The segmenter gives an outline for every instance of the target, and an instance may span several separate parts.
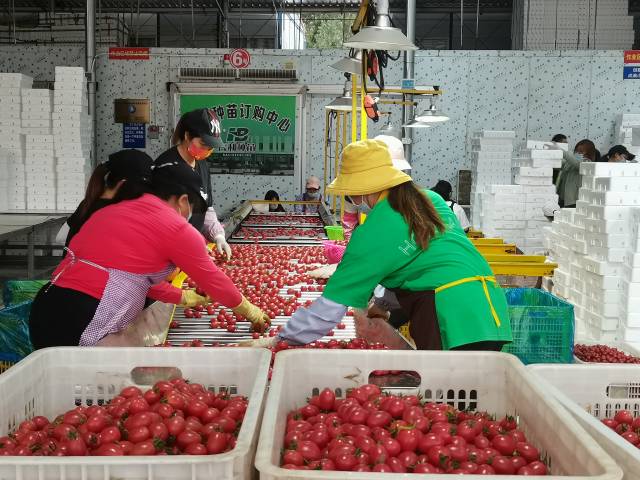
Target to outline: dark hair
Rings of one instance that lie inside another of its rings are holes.
[[[125,180],[119,188],[112,199],[112,203],[116,203],[124,200],[132,200],[140,197],[146,193],[150,193],[152,189],[149,183],[138,178],[127,178],[109,171],[105,163],[101,163],[95,168],[91,176],[86,189],[84,198],[81,204],[79,213],[81,217],[85,216],[88,212],[92,211],[92,206],[103,194],[106,188],[112,189],[116,187],[120,181]]]
[[[406,182],[390,189],[388,197],[388,201],[391,207],[402,215],[409,228],[409,233],[420,248],[424,250],[428,247],[430,240],[434,237],[437,232],[444,232],[445,226],[432,203],[422,191],[418,189],[414,182]]]
[[[599,154],[596,149],[595,144],[591,140],[587,139],[583,139],[576,144],[574,148],[574,152],[576,152],[578,148],[584,146],[587,150],[585,154],[585,157],[592,161],[597,161]]]
[[[275,201],[280,200],[277,192],[273,190],[269,190],[265,195],[264,200]]]
[[[188,189],[184,186],[178,183],[158,182],[154,182],[152,193],[160,199],[167,201],[173,196],[179,197],[185,194],[188,196],[189,203],[193,206],[193,213],[202,213],[207,210],[207,205],[199,194]]]
[[[449,182],[443,180],[439,180],[435,186],[431,190],[439,194],[445,201],[449,201],[451,199],[452,187]]]
[[[172,145],[177,145],[183,141],[187,132],[191,138],[199,137],[199,134],[187,126],[183,120],[184,117],[181,117],[176,126],[171,138]]]
[[[552,137],[552,142],[561,143],[566,143],[567,141],[567,136],[563,134],[557,134]]]

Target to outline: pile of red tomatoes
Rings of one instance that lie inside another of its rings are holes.
[[[309,399],[306,405],[288,414],[281,464],[282,468],[302,470],[331,470],[365,472],[478,474],[483,475],[547,475],[547,466],[540,459],[540,451],[529,442],[514,418],[508,416],[498,420],[483,412],[459,411],[446,404],[422,403],[418,396],[384,395],[376,385],[367,384],[350,391],[345,399],[336,398],[334,391],[327,388]]]
[[[621,410],[616,412],[613,418],[606,418],[602,420],[602,423],[613,430],[634,446],[640,449],[640,417],[635,417],[629,410]]]
[[[640,363],[640,358],[627,354],[615,348],[600,344],[596,345],[588,345],[576,344],[574,347],[574,355],[583,362],[608,363],[623,363],[636,364]]]
[[[322,222],[319,216],[307,216],[291,214],[267,214],[257,215],[251,214],[243,221],[243,225],[255,225],[276,224],[286,226],[301,225],[299,224],[323,226]]]
[[[321,239],[326,237],[323,229],[309,228],[294,228],[290,227],[274,228],[254,228],[242,227],[232,236],[235,238],[249,239],[254,240],[277,239],[287,239],[304,238]]]
[[[249,402],[245,397],[213,393],[198,383],[188,383],[181,378],[170,381],[159,381],[150,389],[144,392],[134,386],[126,387],[105,406],[92,405],[88,407],[80,406],[61,414],[50,422],[46,417],[38,416],[22,422],[14,433],[0,438],[0,456],[106,456],[200,455],[217,454],[229,451],[235,447],[237,436]]]

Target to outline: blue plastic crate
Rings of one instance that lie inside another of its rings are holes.
[[[33,350],[30,340],[28,323],[32,302],[29,301],[14,305],[0,310],[0,362],[10,363],[14,363],[30,354]]]
[[[573,306],[549,293],[541,290],[530,288],[505,289],[509,311],[513,337],[513,342],[504,347],[502,351],[517,355],[524,364],[541,363],[573,363],[574,330],[575,326]]]

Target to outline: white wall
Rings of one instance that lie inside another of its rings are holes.
[[[516,130],[519,142],[527,138],[547,139],[556,133],[566,133],[572,144],[583,138],[591,138],[604,153],[613,143],[613,130],[616,113],[640,112],[640,81],[622,80],[622,51],[419,51],[416,56],[416,83],[425,85],[438,84],[445,92],[440,106],[452,119],[446,124],[415,134],[414,177],[423,186],[432,186],[439,178],[454,182],[458,169],[470,168],[469,139],[480,128]],[[175,80],[179,66],[217,66],[223,50],[209,49],[186,50],[153,49],[150,61],[108,61],[104,55],[97,59],[98,99],[98,158],[103,161],[107,154],[121,148],[121,124],[113,124],[113,102],[114,98],[145,97],[151,100],[151,120],[160,125],[167,125],[169,101],[165,83]],[[294,62],[301,84],[341,84],[343,77],[328,66],[346,53],[333,50],[308,50],[293,52],[278,50],[253,50],[251,67],[282,68],[286,62]],[[53,80],[53,66],[58,65],[83,65],[83,49],[74,47],[0,47],[0,71],[14,71],[32,75],[38,80]],[[279,191],[282,197],[291,197],[297,190],[290,177],[258,177],[222,176],[214,178],[217,207],[225,209],[237,203],[239,199],[261,196],[269,187]],[[330,101],[331,96],[312,96],[308,113],[305,151],[309,173],[322,174],[322,153],[324,122],[324,105]],[[399,84],[402,76],[402,64],[400,60],[391,64],[385,73],[387,85]],[[156,156],[168,146],[168,132],[161,140],[147,140],[149,155]],[[370,137],[382,126],[381,122],[370,127]],[[394,112],[393,119],[399,120],[399,109]]]

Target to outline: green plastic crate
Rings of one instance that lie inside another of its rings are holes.
[[[572,305],[547,292],[531,288],[505,289],[509,311],[513,337],[513,342],[504,346],[503,351],[517,356],[524,364],[541,363],[573,363],[574,327],[574,311]]]
[[[28,301],[17,305],[10,306],[0,310],[0,361],[13,363],[18,361],[31,353],[33,350],[30,340],[28,323],[32,302]]]

